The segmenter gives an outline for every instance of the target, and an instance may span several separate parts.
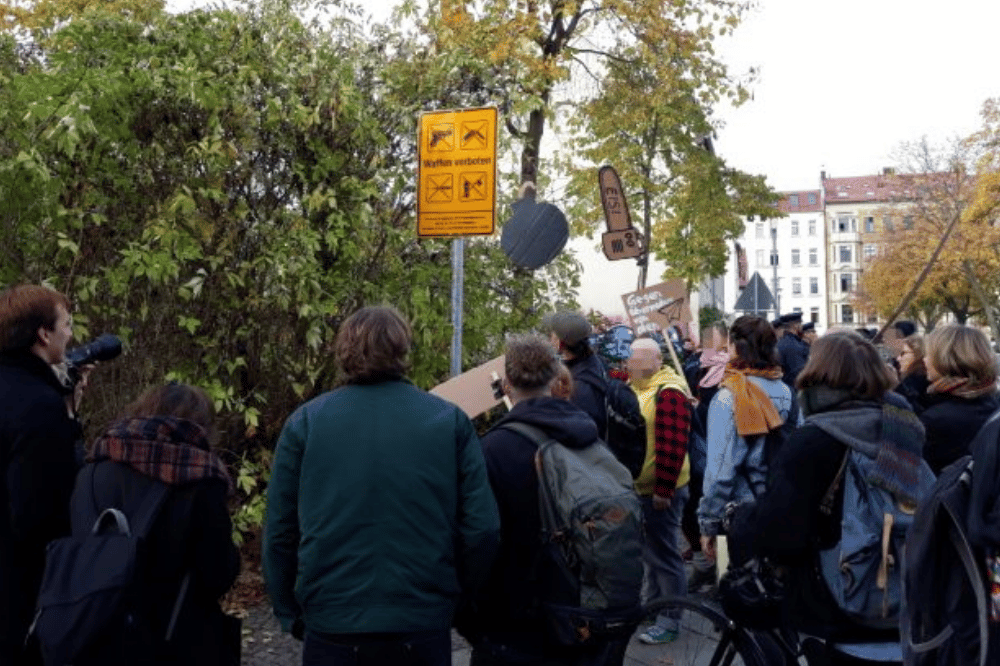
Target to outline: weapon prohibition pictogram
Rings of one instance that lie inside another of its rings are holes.
[[[426,202],[450,202],[453,198],[453,176],[449,174],[433,175],[428,177],[428,185],[425,197]]]
[[[463,149],[483,149],[487,148],[487,132],[488,124],[486,120],[470,122],[462,122],[462,134],[460,140],[460,147]]]
[[[428,149],[432,151],[450,151],[454,149],[454,125],[451,123],[439,123],[431,126],[430,137],[428,143]]]
[[[467,200],[486,200],[486,182],[487,176],[485,172],[467,172],[460,175],[460,199]]]

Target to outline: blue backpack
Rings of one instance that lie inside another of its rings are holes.
[[[819,573],[840,609],[856,624],[876,629],[891,629],[899,626],[903,585],[901,572],[906,534],[913,522],[917,504],[927,496],[936,478],[924,460],[913,460],[912,455],[883,442],[874,458],[849,446],[837,475],[823,500],[821,511],[829,515],[833,508],[833,499],[840,483],[844,484],[841,538],[834,547],[819,552]],[[889,469],[896,471],[909,470],[910,476],[890,478]],[[904,495],[898,488],[907,488]]]

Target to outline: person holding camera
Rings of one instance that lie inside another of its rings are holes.
[[[73,333],[69,301],[63,294],[43,286],[21,285],[0,291],[0,664],[22,665],[32,663],[23,648],[41,580],[47,542],[70,533],[68,504],[79,465],[78,446],[83,432],[75,415],[84,382],[69,387],[58,377],[54,367],[65,362],[66,347]]]

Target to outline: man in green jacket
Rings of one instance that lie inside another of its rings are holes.
[[[278,443],[268,493],[269,502],[264,541],[264,572],[274,611],[285,630],[304,637],[303,666],[364,662],[440,666],[451,664],[450,630],[459,595],[475,589],[487,576],[498,546],[499,522],[496,504],[488,483],[480,444],[470,421],[458,407],[416,388],[403,377],[412,339],[409,326],[395,309],[385,307],[368,307],[346,319],[336,338],[336,359],[345,377],[344,385],[299,407],[287,420]]]

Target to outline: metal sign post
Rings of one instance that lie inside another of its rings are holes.
[[[453,377],[462,374],[462,341],[464,298],[464,263],[465,235],[492,235],[495,228],[497,164],[496,159],[497,109],[492,108],[427,112],[420,116],[418,134],[417,211],[417,232],[420,237],[452,237],[452,323],[453,327],[450,370]]]
[[[452,376],[456,377],[462,373],[462,342],[464,299],[464,260],[465,238],[455,238],[452,242],[452,317],[453,333],[451,347],[451,358],[450,371]]]

